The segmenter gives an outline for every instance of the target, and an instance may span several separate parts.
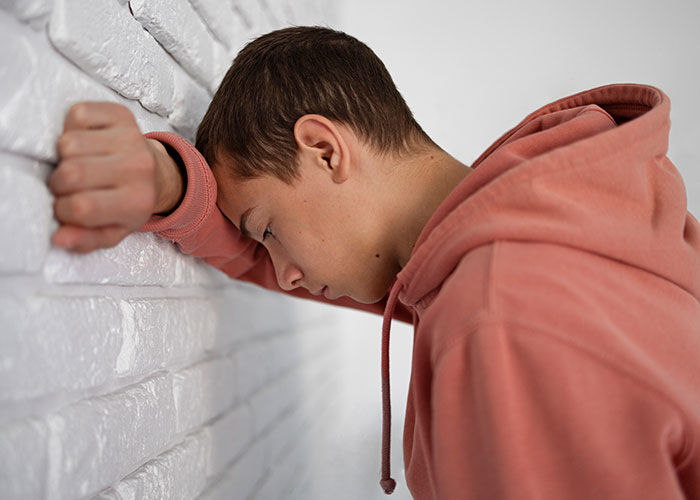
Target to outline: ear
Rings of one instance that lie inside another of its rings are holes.
[[[317,165],[331,175],[334,182],[341,183],[348,179],[350,171],[350,164],[349,149],[341,131],[335,123],[321,115],[313,114],[307,114],[298,119],[294,127],[294,135],[302,158],[309,158],[313,165]]]

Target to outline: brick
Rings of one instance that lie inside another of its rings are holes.
[[[301,482],[304,478],[305,472],[304,457],[297,454],[292,453],[286,455],[283,459],[274,464],[266,476],[264,481],[250,498],[250,500],[288,500],[290,494]]]
[[[83,400],[47,417],[50,434],[48,446],[49,451],[48,500],[67,498],[80,498],[97,492],[125,476],[162,450],[173,439],[175,431],[175,409],[172,392],[172,380],[170,374],[157,374],[144,381],[109,395]]]
[[[259,436],[268,431],[273,422],[286,410],[302,398],[302,391],[298,379],[292,376],[279,378],[270,384],[264,387],[250,397],[250,405],[254,417],[255,431],[255,435]]]
[[[214,62],[213,77],[209,83],[208,87],[212,93],[216,92],[233,61],[233,57],[229,55],[229,52],[220,44],[214,45],[213,56]]]
[[[254,38],[273,29],[274,29],[265,9],[259,0],[234,0],[234,8],[241,16],[248,29],[248,33],[251,38]]]
[[[232,8],[229,2],[225,2],[220,0],[189,0],[192,6],[199,14],[208,27],[218,40],[222,42],[230,52],[238,46],[245,32],[243,21],[237,13]]]
[[[251,344],[245,345],[235,351],[234,358],[239,395],[242,398],[247,398],[261,387],[268,378],[269,361],[264,344],[254,343]]]
[[[124,341],[116,366],[117,375],[138,375],[148,373],[158,369],[176,366],[199,359],[212,342],[216,320],[215,311],[209,301],[204,299],[186,298],[181,299],[171,298],[170,299],[130,300],[119,301],[122,317],[122,334]]]
[[[55,393],[80,390],[101,385],[114,379],[114,367],[123,342],[119,333],[120,317],[117,301],[106,297],[78,298],[44,297],[31,294],[12,297],[0,297],[0,322],[3,326],[3,333],[0,337],[0,403],[15,403]]]
[[[269,379],[273,379],[277,377],[281,374],[289,370],[298,363],[302,356],[299,347],[299,339],[291,332],[287,335],[282,335],[269,339],[266,343],[268,358],[275,361],[269,365],[268,372]]]
[[[138,100],[148,109],[165,117],[172,111],[174,83],[173,67],[166,54],[129,14],[113,0],[93,0],[89,2],[78,0],[56,0],[49,24],[49,37],[56,48],[78,66],[106,85],[128,98]]]
[[[287,0],[267,0],[265,2],[267,10],[273,14],[277,20],[278,24],[281,26],[298,25],[303,24],[298,22],[298,15],[292,3]]]
[[[167,499],[172,500],[189,500],[196,497],[205,487],[206,475],[206,463],[208,442],[206,437],[200,433],[193,436],[187,437],[184,441],[145,464],[133,473],[129,475],[112,488],[102,492],[95,500],[124,500],[128,499],[151,500]]]
[[[240,282],[226,278],[228,282],[226,288],[217,293],[217,300],[220,327],[217,332],[215,347],[221,347],[234,343],[280,334],[289,331],[289,325],[297,320],[299,311],[299,305],[309,301],[294,298],[247,283]],[[237,324],[237,329],[230,329],[230,324]]]
[[[182,70],[178,66],[174,72],[174,83],[173,110],[168,117],[168,121],[170,125],[177,129],[180,134],[191,143],[194,143],[197,128],[207,109],[211,100],[211,96],[207,90],[195,81]]]
[[[53,165],[43,161],[36,160],[30,157],[14,154],[8,151],[0,151],[0,168],[6,168],[15,170],[38,179],[42,185],[45,185],[49,175],[53,169]]]
[[[13,237],[0,239],[0,272],[9,273],[35,273],[40,271],[49,249],[49,234],[53,227],[52,210],[53,199],[44,183],[31,174],[26,174],[18,169],[0,166],[0,217],[3,221],[3,232]]]
[[[49,42],[46,31],[36,32],[19,23],[10,16],[0,11],[0,66],[11,78],[0,79],[0,87],[4,100],[0,115],[0,150],[51,163],[56,163],[56,141],[61,133],[66,112],[72,103],[82,100],[118,102],[127,106],[134,114],[142,130],[171,130],[165,119],[146,111],[138,102],[124,99],[113,91],[97,83],[56,52]]]
[[[253,433],[253,418],[250,408],[246,405],[242,405],[226,413],[206,427],[204,431],[209,434],[211,446],[209,452],[207,476],[215,476],[224,471],[227,465],[241,456],[251,442]]]
[[[234,366],[230,358],[225,357],[216,359],[204,361],[174,374],[173,387],[174,400],[176,409],[176,431],[181,432],[188,432],[201,426],[206,422],[221,414],[236,402],[236,383]]]
[[[51,0],[0,0],[0,9],[4,10],[10,13],[18,19],[25,22],[33,21],[35,25],[45,23],[49,13],[50,13],[52,4]]]
[[[220,283],[221,275],[196,258],[182,254],[170,242],[160,238],[151,233],[134,233],[125,238],[117,247],[99,250],[83,255],[52,247],[46,258],[44,269],[44,276],[49,283],[64,284],[86,284],[148,286],[179,286],[206,285]]]
[[[190,75],[206,87],[210,87],[216,76],[214,57],[215,53],[221,55],[226,53],[225,49],[215,51],[214,46],[219,44],[209,33],[204,23],[194,10],[187,0],[131,0],[130,5],[135,17]]]
[[[0,484],[3,500],[20,500],[45,498],[46,490],[45,478],[47,473],[46,442],[48,435],[48,429],[43,422],[33,419],[29,419],[15,422],[0,428]]]
[[[246,452],[226,473],[221,476],[216,478],[216,481],[196,500],[247,500],[249,496],[255,489],[266,473],[266,465],[264,459],[264,452],[261,441],[256,441]]]
[[[289,411],[282,414],[270,431],[265,437],[266,449],[266,456],[272,466],[300,442],[304,441],[306,437],[301,413],[298,407],[294,407]]]

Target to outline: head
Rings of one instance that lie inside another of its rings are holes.
[[[382,62],[368,47],[351,36],[327,28],[295,27],[269,33],[249,43],[237,56],[218,89],[198,129],[195,145],[211,166],[219,188],[217,204],[231,222],[265,246],[271,256],[280,286],[286,290],[301,286],[316,294],[326,287],[331,298],[347,295],[361,302],[376,302],[385,295],[399,268],[393,257],[386,212],[392,203],[385,186],[395,172],[391,165],[436,147],[415,120]]]

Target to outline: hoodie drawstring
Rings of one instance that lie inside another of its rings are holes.
[[[382,414],[383,418],[382,433],[382,453],[381,476],[380,484],[386,494],[391,494],[394,490],[396,486],[396,482],[391,476],[390,470],[391,414],[390,383],[389,356],[390,327],[398,295],[402,287],[401,282],[396,282],[390,291],[383,319],[381,350],[382,399]]]

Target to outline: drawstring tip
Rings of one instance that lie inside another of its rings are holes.
[[[393,493],[394,490],[396,486],[396,482],[393,478],[389,478],[387,479],[383,479],[379,482],[384,491],[384,493],[388,495]]]

